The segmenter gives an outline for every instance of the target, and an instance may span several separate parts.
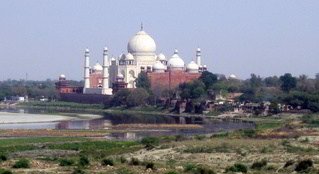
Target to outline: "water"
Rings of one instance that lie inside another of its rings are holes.
[[[92,129],[96,130],[107,129],[114,129],[121,130],[110,133],[104,136],[109,139],[131,140],[135,139],[139,139],[146,136],[180,135],[189,136],[187,135],[208,134],[224,131],[228,131],[242,129],[255,129],[255,123],[235,120],[214,120],[198,117],[166,116],[139,114],[112,114],[104,113],[102,118],[94,119],[80,119],[60,121],[39,122],[23,123],[0,123],[0,129],[46,129],[69,130],[87,130]],[[19,113],[25,116],[29,113],[43,114],[46,111],[40,110],[15,110],[17,109],[9,110],[2,110],[2,111]],[[162,125],[170,125],[168,124],[199,125],[197,128],[184,126],[183,128],[158,128],[155,126]],[[146,128],[142,125],[154,125],[155,128]],[[125,127],[116,128],[117,125],[125,125]],[[133,124],[142,126],[138,127],[134,126],[130,127]]]

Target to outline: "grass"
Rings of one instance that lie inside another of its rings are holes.
[[[26,138],[17,138],[1,139],[0,142],[0,147],[13,146],[22,145],[26,145],[42,143],[50,143],[65,142],[80,141],[84,141],[88,140],[87,138],[75,137],[30,137]]]

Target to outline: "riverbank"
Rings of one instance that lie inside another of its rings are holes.
[[[188,117],[212,117],[211,115],[197,114],[192,114],[184,113],[180,114],[174,113],[167,109],[162,109],[164,108],[150,106],[131,108],[120,107],[106,108],[101,104],[82,104],[78,103],[64,102],[57,101],[55,102],[34,102],[20,103],[12,107],[15,107],[13,108],[30,109],[40,109],[45,110],[49,113],[59,113],[72,112],[76,113],[80,112],[84,113],[97,114],[109,113],[113,114],[139,114],[148,115],[171,116],[175,116],[179,117],[183,116]]]

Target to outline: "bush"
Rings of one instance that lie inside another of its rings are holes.
[[[0,169],[0,174],[12,174],[12,172],[8,170],[4,169]]]
[[[74,174],[85,174],[85,171],[81,170],[83,169],[75,168],[73,172],[71,173]]]
[[[79,165],[82,166],[86,166],[90,164],[89,159],[85,156],[81,156],[79,160]]]
[[[134,166],[140,165],[141,161],[140,163],[139,159],[135,158],[131,158],[130,165],[136,165]]]
[[[192,171],[196,169],[196,165],[195,165],[191,163],[187,163],[184,167],[185,172],[187,172]]]
[[[133,172],[128,169],[124,168],[121,168],[117,170],[116,173],[117,174],[134,174],[134,172]]]
[[[215,172],[211,169],[201,166],[199,166],[195,169],[197,170],[193,173],[196,174],[215,174]]]
[[[102,165],[107,166],[107,165],[112,166],[114,165],[114,163],[113,159],[106,158],[108,159],[103,159],[101,163]]]
[[[0,162],[5,161],[8,159],[6,155],[4,154],[0,154]]]
[[[233,166],[226,168],[226,172],[238,172],[247,173],[248,171],[248,169],[246,165],[238,163],[234,164]]]
[[[284,168],[286,168],[294,164],[295,162],[292,160],[290,160],[285,163]]]
[[[175,171],[170,171],[165,173],[166,174],[180,174]]]
[[[267,162],[264,158],[263,160],[254,162],[251,167],[253,169],[259,170],[267,165]]]
[[[127,162],[127,159],[125,157],[121,156],[120,159],[120,161],[122,164]]]
[[[160,138],[154,137],[146,137],[142,139],[141,142],[144,146],[145,144],[145,148],[150,149],[154,148],[155,146],[159,145],[160,140],[158,139]]]
[[[306,171],[313,167],[313,161],[309,159],[305,160],[303,160],[298,163],[295,169],[295,171],[300,172]]]
[[[195,138],[197,140],[203,140],[207,137],[204,135],[196,135]]]
[[[155,170],[155,164],[152,162],[147,162],[146,165],[146,169],[150,169]]]
[[[21,159],[19,160],[11,167],[16,168],[30,168],[30,161],[26,159]]]
[[[59,165],[62,166],[72,166],[74,163],[74,161],[70,159],[61,159]]]

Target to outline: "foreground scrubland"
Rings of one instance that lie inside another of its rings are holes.
[[[222,132],[212,135],[199,135],[192,137],[178,136],[150,137],[135,141],[112,141],[104,139],[103,135],[110,131],[94,131],[90,130],[74,131],[69,131],[42,130],[45,135],[41,136],[41,129],[35,137],[19,138],[8,138],[8,131],[1,131],[0,136],[4,138],[0,139],[0,173],[73,173],[138,174],[143,173],[166,174],[201,174],[224,173],[277,173],[318,173],[319,165],[319,147],[318,115],[282,115],[278,116],[246,118],[257,122],[257,130],[243,130],[232,132]],[[20,134],[17,129],[15,135]],[[60,135],[58,137],[49,135]]]

